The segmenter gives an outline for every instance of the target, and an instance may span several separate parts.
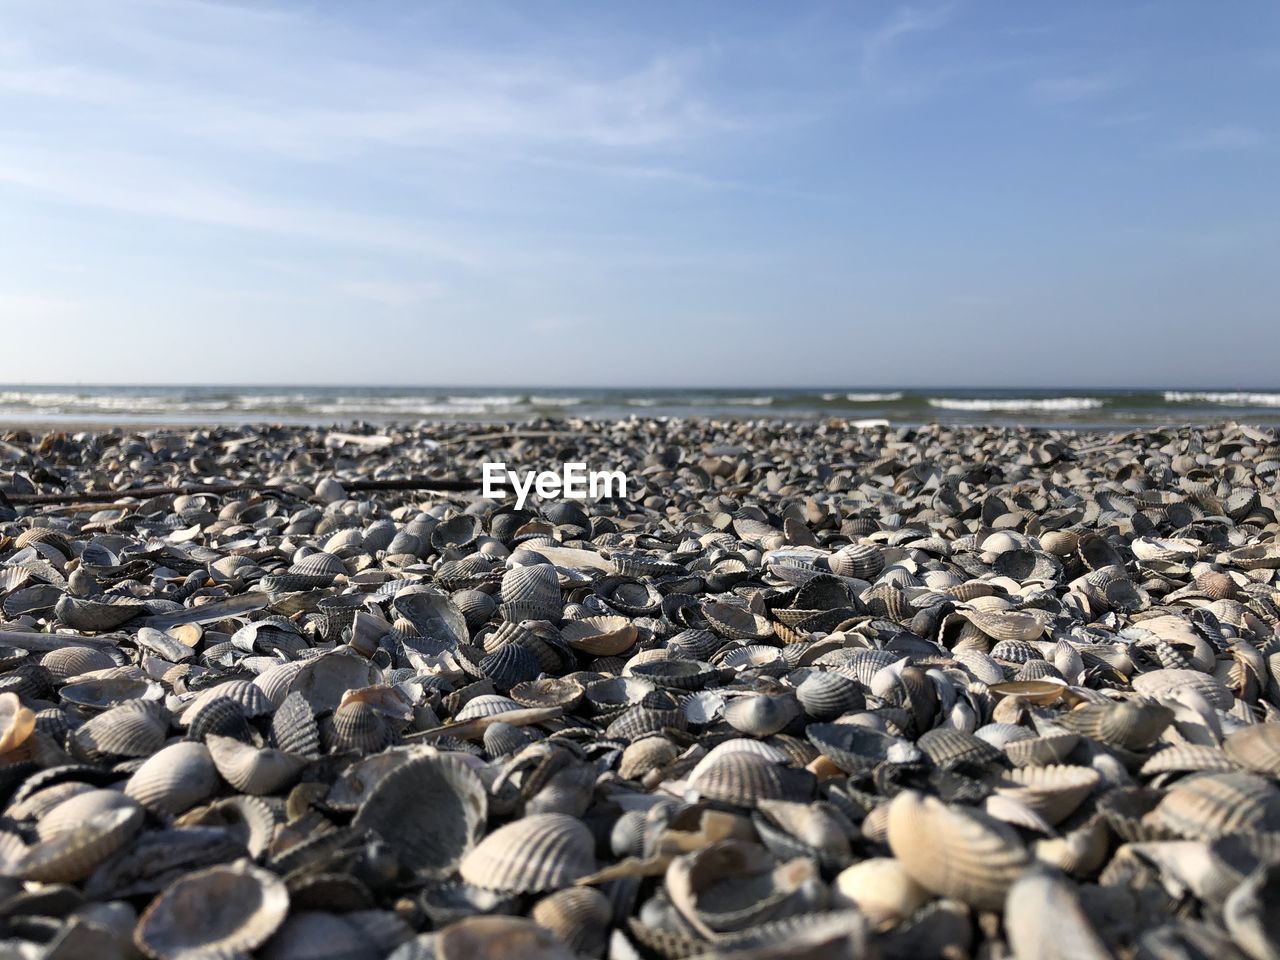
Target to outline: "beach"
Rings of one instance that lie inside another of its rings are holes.
[[[435,416],[449,395],[374,397],[353,412],[309,394],[268,404],[275,425],[244,426],[245,402],[156,391],[154,408],[67,390],[26,404],[0,431],[0,879],[5,948],[23,956],[447,958],[731,958],[1275,956],[1280,944],[1280,442],[1267,393],[1140,399],[1088,394],[805,393],[713,393],[706,404],[659,394],[520,394],[513,405],[474,392],[453,416]],[[577,468],[610,481],[607,496],[576,495]],[[1180,403],[1205,418],[1198,426],[1159,426]]]

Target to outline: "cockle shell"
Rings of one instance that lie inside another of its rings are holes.
[[[172,744],[160,750],[142,764],[132,775],[125,786],[125,794],[150,809],[176,816],[209,797],[219,788],[218,773],[209,750],[203,743],[185,741]]]
[[[595,871],[594,840],[589,830],[576,818],[554,813],[527,816],[499,828],[484,838],[461,859],[460,876],[467,882],[484,888],[515,893],[533,893],[560,889]]]
[[[259,795],[275,793],[294,781],[305,764],[303,760],[273,748],[258,748],[231,738],[213,735],[208,738],[207,747],[219,774],[236,789],[244,793]]]
[[[895,797],[888,807],[888,843],[905,870],[920,885],[941,896],[955,898],[980,909],[999,910],[1011,886],[1030,862],[1030,856],[1015,832],[1009,827],[973,809],[946,805],[938,799],[907,790]]]

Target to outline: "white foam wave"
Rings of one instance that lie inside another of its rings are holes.
[[[852,392],[845,395],[846,401],[857,403],[879,403],[900,401],[903,397],[903,392],[899,391],[891,392]]]
[[[582,398],[577,397],[555,396],[546,396],[534,395],[530,397],[530,402],[536,406],[571,406],[576,405],[582,402]]]
[[[725,403],[732,406],[766,406],[771,405],[774,401],[773,396],[751,396],[749,397],[740,397],[728,398]]]
[[[491,395],[489,396],[451,396],[447,398],[448,403],[461,406],[471,406],[480,405],[485,407],[496,406],[514,406],[523,402],[525,397],[518,395]]]
[[[1219,392],[1202,392],[1166,391],[1163,396],[1166,402],[1175,403],[1191,403],[1200,402],[1243,407],[1280,407],[1280,393],[1235,391]]]
[[[658,402],[656,399],[648,398],[631,398],[627,400],[627,404],[631,406],[644,407],[651,407],[656,406]]]
[[[954,410],[976,412],[1025,412],[1030,411],[1063,412],[1081,411],[1101,408],[1106,403],[1102,399],[1090,397],[1059,397],[1053,398],[970,399],[966,398],[930,398],[928,402],[931,407]]]

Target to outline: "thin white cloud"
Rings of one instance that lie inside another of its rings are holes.
[[[872,31],[863,42],[860,66],[864,81],[872,76],[882,61],[899,42],[913,34],[926,33],[940,29],[951,20],[954,4],[948,3],[940,6],[926,7],[903,6],[896,9],[890,19]]]
[[[344,281],[338,285],[338,291],[344,295],[358,299],[368,301],[387,308],[397,309],[415,306],[432,301],[440,300],[446,293],[445,284],[429,281],[403,282],[385,280],[364,279]]]
[[[1056,105],[1098,100],[1104,98],[1123,86],[1123,78],[1110,71],[1095,71],[1039,78],[1032,83],[1030,90],[1032,98],[1041,103]]]
[[[1222,125],[1186,134],[1173,145],[1179,150],[1190,152],[1228,152],[1245,151],[1260,147],[1268,142],[1268,138],[1264,132],[1255,127],[1244,125]]]

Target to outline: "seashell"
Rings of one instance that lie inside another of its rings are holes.
[[[1190,744],[1178,744],[1159,750],[1150,756],[1141,767],[1140,773],[1146,778],[1159,773],[1216,771],[1227,772],[1238,769],[1237,765],[1222,748]]]
[[[806,729],[806,736],[821,753],[836,763],[842,770],[855,775],[866,773],[882,763],[909,763],[921,760],[924,754],[907,740],[887,735],[865,727],[849,723],[829,723],[825,724],[810,724]]]
[[[505,620],[517,623],[524,620],[559,620],[564,607],[558,578],[554,567],[549,564],[536,564],[529,566],[512,567],[502,577],[500,610]]]
[[[271,724],[272,739],[275,747],[288,754],[305,759],[314,759],[320,755],[320,734],[315,715],[305,697],[300,693],[293,693],[285,697],[272,717]]]
[[[1060,733],[1036,738],[1013,741],[1005,745],[1004,751],[1009,760],[1016,767],[1044,766],[1063,762],[1079,743],[1080,735],[1072,733]]]
[[[93,633],[113,630],[146,611],[145,605],[138,599],[123,595],[103,595],[93,600],[77,598],[65,593],[55,604],[54,613],[62,624],[74,630]]]
[[[910,876],[899,861],[888,857],[867,859],[846,868],[837,875],[833,883],[832,896],[833,906],[851,905],[861,911],[876,930],[883,931],[894,928],[914,915],[929,899],[930,893]]]
[[[91,789],[79,792],[58,804],[40,817],[37,826],[37,834],[41,841],[52,841],[70,833],[93,817],[119,809],[141,812],[136,802],[118,791],[105,789]]]
[[[888,842],[895,856],[909,876],[926,889],[940,896],[954,898],[979,909],[999,910],[1010,888],[1030,862],[1030,855],[1011,828],[976,810],[946,805],[937,799],[907,789],[895,797],[888,807]]]
[[[1044,625],[1032,614],[1013,610],[991,611],[975,609],[958,612],[984,634],[998,641],[1036,641],[1044,632]]]
[[[884,553],[880,547],[869,543],[853,543],[831,554],[827,559],[828,565],[834,573],[840,576],[870,581],[879,575],[885,565]]]
[[[824,906],[825,892],[813,863],[802,858],[780,864],[758,845],[728,838],[675,858],[666,870],[665,887],[671,902],[682,918],[703,937],[714,938],[721,934],[737,932],[770,921],[808,912],[814,908]]]
[[[307,898],[324,900],[327,892],[331,898],[338,888],[350,892],[358,882],[348,876],[323,874],[296,881],[289,891],[291,911],[259,956],[266,960],[314,960],[377,956],[383,951],[373,952],[374,945],[369,943],[363,931],[349,920],[355,913],[336,914],[315,909],[305,909],[304,903]],[[369,895],[366,888],[362,900]]]
[[[114,757],[144,757],[153,753],[163,745],[168,732],[168,717],[160,706],[151,701],[132,701],[110,709],[90,719],[72,732],[68,738],[71,749],[81,759],[92,762]]]
[[[241,792],[256,795],[275,793],[294,782],[305,764],[303,760],[273,748],[259,748],[230,738],[214,735],[209,737],[206,744],[218,772],[226,782]]]
[[[481,659],[477,665],[482,675],[492,680],[495,686],[501,690],[509,690],[516,685],[537,679],[542,671],[541,664],[530,650],[518,644],[508,643]]]
[[[534,905],[529,916],[532,920],[552,933],[579,955],[602,956],[613,917],[613,907],[606,895],[591,887],[576,887],[558,891],[544,898]]]
[[[823,671],[809,674],[796,688],[796,697],[807,716],[818,721],[834,720],[847,713],[864,709],[866,704],[862,690],[856,682],[833,671]]]
[[[789,695],[775,696],[753,694],[734,698],[726,703],[723,714],[725,721],[736,730],[751,736],[762,738],[778,733],[792,722],[801,712],[795,698]]]
[[[494,694],[483,694],[468,700],[465,705],[455,716],[455,720],[462,721],[497,716],[521,709],[521,705],[510,698]]]
[[[217,697],[206,702],[192,718],[188,727],[187,739],[200,743],[211,734],[231,737],[247,743],[252,742],[254,735],[253,730],[245,717],[241,704],[230,697]]]
[[[217,828],[234,839],[237,844],[247,850],[256,859],[265,853],[276,829],[276,820],[268,803],[260,798],[245,796],[231,796],[190,810],[175,819],[175,826],[184,827],[208,826]]]
[[[41,658],[40,663],[57,681],[63,681],[91,672],[113,668],[117,663],[104,651],[82,646],[65,646],[48,652]]]
[[[334,712],[330,721],[332,730],[331,747],[334,752],[352,751],[363,754],[377,752],[394,741],[395,735],[380,712],[367,702],[357,700],[340,705]]]
[[[1270,863],[1258,868],[1228,896],[1223,906],[1223,921],[1234,942],[1251,958],[1273,958],[1280,955],[1280,927],[1277,923],[1275,905],[1280,897],[1280,864]]]
[[[172,744],[160,750],[142,764],[131,776],[125,786],[124,793],[149,809],[172,815],[180,814],[209,797],[218,789],[219,781],[212,757],[204,744],[186,741]]]
[[[1150,746],[1173,720],[1173,712],[1165,706],[1121,700],[1109,703],[1086,703],[1056,718],[1060,725],[1070,731],[1099,740],[1107,744],[1132,750],[1140,749]]]
[[[756,829],[766,847],[779,858],[787,859],[799,856],[815,859],[824,869],[839,870],[853,859],[849,839],[856,829],[836,807],[824,802],[802,803],[779,800],[759,800],[752,818]]]
[[[627,746],[620,758],[617,774],[626,780],[637,780],[652,770],[659,769],[674,761],[680,752],[674,743],[661,736],[652,735],[639,738]]]
[[[1280,790],[1266,780],[1253,774],[1231,772],[1198,774],[1182,780],[1173,786],[1146,818],[1177,835],[1190,839],[1211,840],[1230,834],[1261,831],[1280,832]]]
[[[710,755],[693,770],[688,779],[689,787],[706,798],[743,807],[750,807],[761,800],[807,800],[813,794],[814,780],[810,773],[785,767],[770,757],[739,750],[720,754],[713,762]]]
[[[509,916],[468,916],[436,933],[424,935],[404,945],[388,960],[507,960],[518,957],[522,960],[576,960],[574,952],[546,929],[529,919]]]
[[[1073,813],[1100,782],[1101,776],[1092,768],[1060,765],[1018,767],[1003,776],[995,785],[996,792],[1013,798],[1024,804],[1050,824],[1057,824]]]
[[[772,625],[765,618],[753,613],[744,607],[727,603],[714,601],[703,605],[702,611],[711,629],[721,636],[731,640],[754,641],[766,639],[773,635]]]
[[[378,780],[360,805],[353,822],[354,827],[371,830],[395,844],[399,858],[405,867],[423,877],[440,879],[452,874],[480,837],[488,815],[488,798],[483,784],[463,761],[448,755],[415,757],[400,764]]]
[[[17,749],[25,743],[37,726],[34,712],[21,704],[19,696],[12,692],[2,692],[0,696],[0,757]]]
[[[1229,689],[1207,674],[1191,669],[1163,669],[1132,677],[1132,688],[1136,693],[1153,700],[1160,700],[1167,697],[1172,697],[1182,690],[1194,690],[1203,696],[1212,706],[1229,710],[1235,701]]]
[[[1000,761],[1003,757],[999,750],[984,740],[964,731],[952,728],[934,728],[918,738],[916,746],[925,753],[934,764],[945,771],[964,765],[983,767]]]
[[[284,883],[274,874],[243,861],[230,865],[219,865],[181,877],[153,900],[139,919],[133,941],[141,951],[155,960],[176,960],[184,957],[247,954],[262,946],[279,928],[289,910],[289,896]]]
[[[1266,723],[1244,727],[1228,735],[1223,743],[1224,752],[1231,760],[1250,771],[1275,779],[1280,779],[1280,724]]]
[[[576,709],[582,701],[586,692],[585,687],[578,681],[566,678],[543,678],[517,684],[510,689],[510,698],[523,707],[562,707],[568,712]]]
[[[568,622],[561,631],[562,638],[574,649],[592,656],[613,656],[622,654],[635,645],[637,634],[635,625],[625,617],[596,616]]]
[[[463,880],[476,886],[511,893],[536,893],[564,888],[595,871],[594,840],[589,830],[578,819],[557,813],[546,813],[527,816],[499,828],[484,838],[462,858],[459,868]]]
[[[143,813],[135,804],[107,809],[58,834],[56,838],[40,842],[26,849],[12,862],[6,872],[24,880],[48,883],[73,883],[86,879],[97,865],[128,843],[142,825]]]
[[[1044,869],[1037,868],[1026,871],[1010,888],[1004,908],[1008,939],[1016,960],[1110,960],[1112,954],[1092,926],[1070,882]]]

